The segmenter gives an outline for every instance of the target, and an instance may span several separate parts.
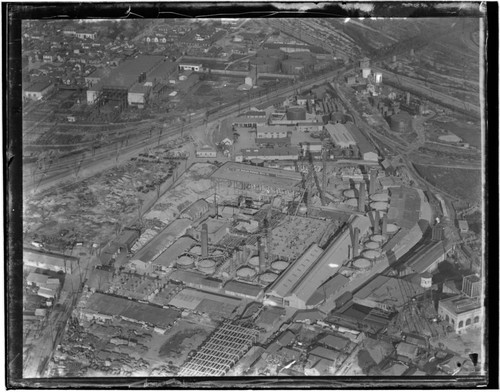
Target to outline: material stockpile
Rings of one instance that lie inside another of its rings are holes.
[[[174,220],[179,213],[179,206],[184,205],[189,205],[201,198],[206,198],[212,194],[213,190],[210,178],[210,175],[216,167],[210,164],[199,163],[194,165],[180,177],[175,186],[164,194],[144,217],[145,220],[156,219],[167,224]]]
[[[73,229],[75,240],[99,243],[106,243],[115,233],[117,227],[132,221],[137,217],[137,210],[146,196],[143,191],[150,188],[154,182],[165,180],[166,176],[158,176],[158,173],[166,173],[172,165],[169,161],[157,163],[129,161],[125,164],[105,171],[88,179],[74,183],[64,183],[57,187],[34,195],[25,197],[24,225],[29,233],[36,233],[43,243],[48,236],[61,237],[60,231],[66,229]]]

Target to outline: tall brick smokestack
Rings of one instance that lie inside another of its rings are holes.
[[[372,171],[370,172],[369,185],[369,194],[372,195],[375,193],[375,183],[376,177],[374,171]]]
[[[377,234],[379,233],[380,227],[380,213],[377,209],[375,212],[374,221],[374,233]]]
[[[360,212],[365,212],[365,202],[366,196],[365,183],[363,182],[360,183],[359,196],[358,206]]]
[[[202,253],[202,257],[207,257],[208,255],[208,227],[207,223],[203,223],[202,225],[201,236],[201,243]]]
[[[265,240],[261,237],[259,237],[258,241],[258,245],[259,265],[259,272],[262,273],[266,270],[266,266],[265,243],[264,245]]]
[[[360,234],[359,228],[355,228],[354,231],[353,242],[352,247],[353,245],[353,258],[357,257],[359,254],[359,232]]]

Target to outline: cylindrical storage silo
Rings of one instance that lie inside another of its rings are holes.
[[[291,107],[286,111],[287,120],[295,121],[300,120],[305,120],[306,118],[306,109],[303,107]]]
[[[371,260],[380,257],[381,253],[379,251],[375,250],[367,250],[362,253],[362,255],[363,257]]]
[[[366,270],[370,268],[372,263],[371,262],[371,261],[365,258],[359,258],[353,262],[353,266],[358,269],[362,270]]]
[[[287,268],[289,264],[287,261],[281,260],[276,260],[278,261],[274,261],[271,265],[271,268],[279,273],[283,271]]]
[[[243,278],[249,279],[255,277],[256,273],[256,271],[252,268],[244,266],[244,267],[239,268],[236,273],[238,277]]]
[[[194,259],[191,257],[187,255],[183,255],[185,256],[181,256],[176,262],[176,264],[177,268],[184,269],[185,269],[193,267],[194,263]]]
[[[196,245],[192,247],[189,252],[196,255],[201,255],[201,250],[202,252],[201,246],[197,245]]]
[[[210,259],[204,259],[199,261],[197,267],[199,271],[204,273],[207,274],[211,274],[215,273],[216,268],[216,264],[214,260]]]
[[[385,236],[379,234],[375,234],[370,237],[371,240],[379,243],[384,241],[386,239]]]
[[[369,241],[364,243],[364,247],[367,249],[378,249],[380,246],[378,242],[374,241]]]
[[[257,268],[259,267],[259,256],[253,256],[248,260],[248,264],[252,267]]]
[[[269,284],[273,282],[277,279],[278,275],[276,273],[268,271],[264,273],[259,276],[259,281],[264,284]]]

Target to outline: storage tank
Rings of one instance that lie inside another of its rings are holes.
[[[197,267],[200,272],[202,272],[206,274],[211,274],[215,273],[216,268],[216,264],[214,260],[210,259],[204,259],[200,261],[199,260]]]
[[[378,249],[380,247],[378,242],[374,241],[367,241],[369,242],[365,242],[364,247],[368,249]]]
[[[363,270],[369,269],[371,266],[371,261],[365,258],[359,258],[353,262],[353,266],[356,268]]]
[[[430,289],[432,286],[432,274],[431,274],[428,272],[424,272],[421,276],[421,287],[425,289]]]
[[[381,210],[385,210],[388,208],[388,204],[387,202],[383,202],[379,201],[381,202],[374,202],[370,203],[370,208],[374,210],[381,211]]]
[[[354,189],[349,189],[345,191],[344,190],[343,194],[345,197],[350,198],[354,198],[356,197],[356,193]]]
[[[387,233],[395,233],[399,228],[396,224],[388,223],[387,226]]]
[[[306,118],[306,109],[303,107],[290,107],[289,109],[288,107],[286,114],[287,120],[293,120],[291,121],[301,120],[305,120]]]
[[[259,266],[259,256],[253,256],[248,260],[248,264],[252,267],[258,268]]]
[[[281,260],[277,260],[272,263],[271,266],[272,269],[278,272],[282,272],[283,271],[287,268],[289,264],[287,261]]]
[[[382,242],[386,239],[384,235],[376,234],[370,237],[371,240],[376,242],[378,243]]]
[[[357,207],[358,205],[358,199],[354,198],[350,198],[352,199],[348,199],[346,202],[347,205],[353,207]]]
[[[251,278],[255,277],[256,273],[256,271],[252,268],[244,266],[244,267],[239,268],[236,273],[238,277],[243,278]]]
[[[408,112],[404,111],[400,111],[400,112],[391,116],[389,120],[391,130],[395,132],[409,132],[411,129],[411,117]]]
[[[212,256],[214,256],[218,257],[223,255],[223,252],[220,250],[219,249],[215,250],[212,254]]]
[[[267,271],[259,276],[259,281],[264,284],[269,284],[273,282],[277,279],[278,275],[277,274],[273,272]]]
[[[377,193],[370,196],[370,199],[375,202],[386,202],[390,199],[389,198],[388,194],[384,193]]]
[[[192,267],[194,263],[194,259],[192,257],[185,255],[183,256],[181,256],[176,262],[176,266],[181,269],[185,269],[190,268]]]
[[[375,250],[367,250],[362,253],[362,257],[372,260],[377,258],[380,257],[381,253],[379,251]]]
[[[197,245],[193,246],[190,250],[190,253],[197,255],[201,255],[201,247],[202,246]]]

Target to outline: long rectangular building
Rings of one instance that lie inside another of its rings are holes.
[[[329,134],[330,138],[335,145],[343,148],[347,148],[356,145],[356,141],[355,140],[345,125],[341,124],[326,124],[324,127]]]
[[[27,248],[23,248],[23,263],[26,265],[38,268],[46,269],[58,272],[60,271],[66,273],[71,274],[74,270],[79,262],[79,258],[67,255],[49,252],[45,252]]]
[[[232,188],[236,193],[243,194],[247,191],[264,194],[270,196],[278,194],[285,195],[292,195],[297,191],[301,190],[302,182],[302,178],[301,174],[293,171],[262,167],[232,162],[226,162],[213,173],[211,177],[218,187]]]
[[[241,149],[241,155],[236,155],[235,159],[237,162],[241,159],[242,160],[250,160],[254,159],[271,160],[298,160],[299,154],[299,149],[296,147],[280,147],[268,148],[265,147],[261,148],[257,148]],[[274,139],[277,140],[283,140],[281,139]]]
[[[84,307],[80,311],[80,315],[88,319],[97,318],[102,318],[101,316],[108,318],[118,317],[126,320],[164,329],[172,325],[176,319],[180,316],[180,310],[163,308],[147,304],[137,302],[123,298],[101,293],[94,293],[88,299]]]
[[[324,251],[315,244],[311,245],[311,247],[273,283],[266,294],[266,298],[282,306],[288,306],[303,309],[313,306],[309,300],[316,294],[316,289],[338,272],[344,263],[349,260],[349,248],[351,244],[351,240],[348,227],[346,227]],[[369,218],[362,216],[356,216],[351,223],[352,227],[360,229],[360,236],[366,235],[370,227],[370,222]]]

